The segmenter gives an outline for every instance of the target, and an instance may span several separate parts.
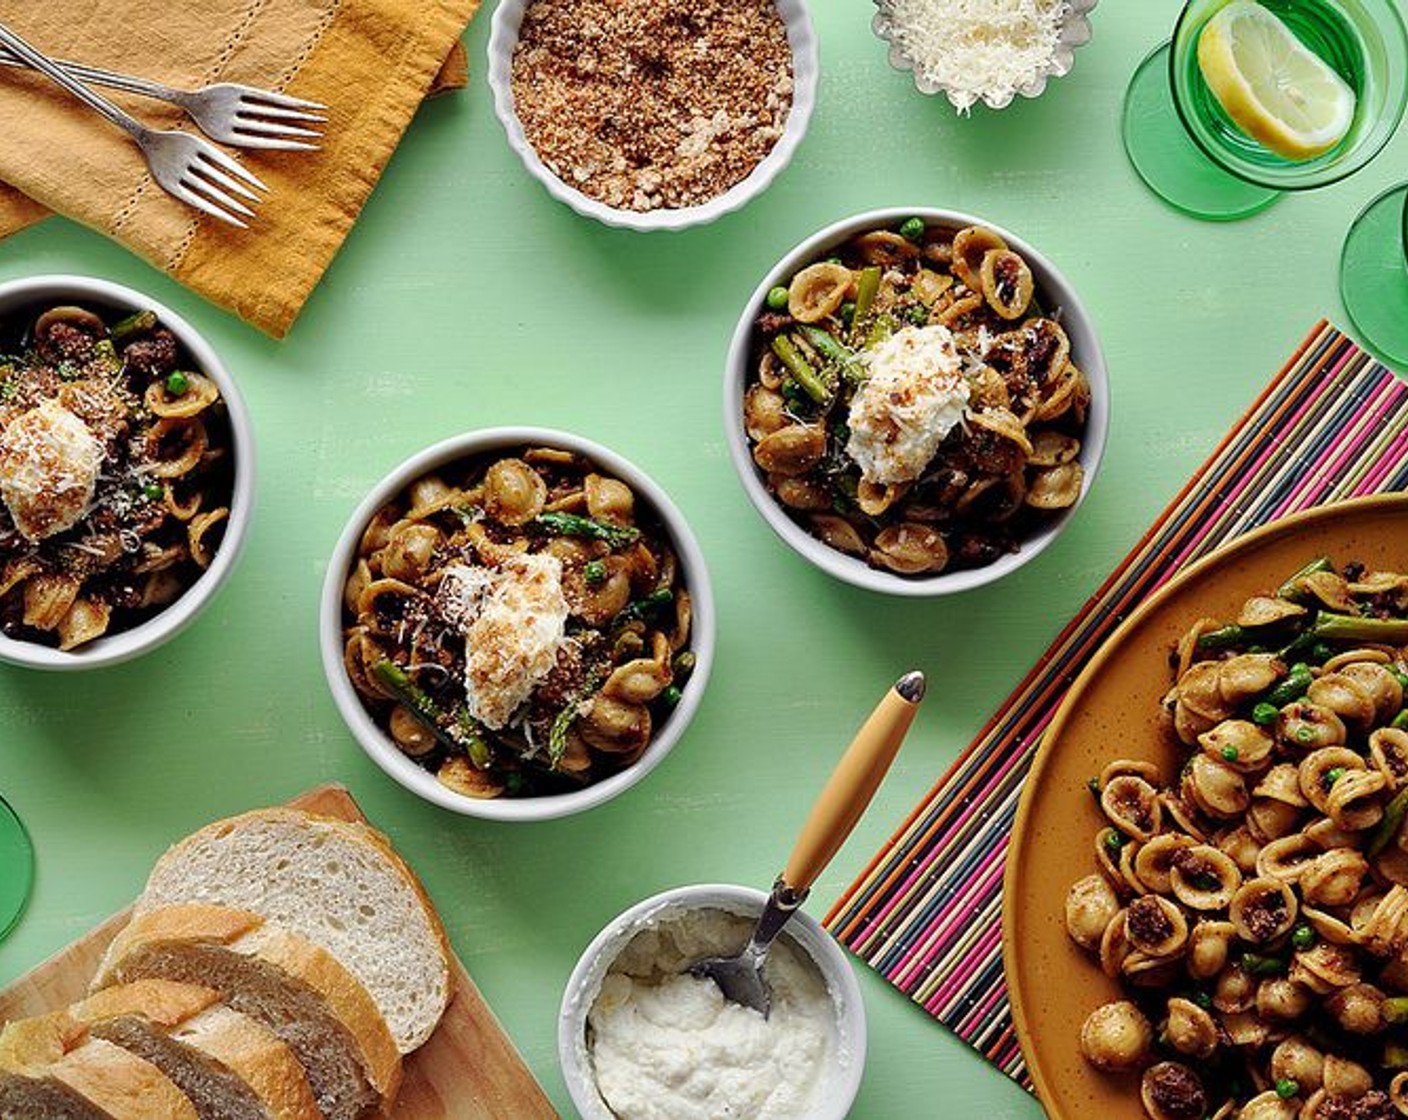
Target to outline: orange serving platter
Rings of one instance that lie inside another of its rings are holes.
[[[1408,567],[1408,495],[1397,494],[1352,501],[1312,510],[1255,530],[1191,567],[1145,602],[1099,650],[1072,687],[1044,737],[1022,795],[1007,859],[1004,887],[1004,961],[1016,1028],[1039,1099],[1053,1120],[1143,1117],[1136,1075],[1106,1076],[1089,1067],[1079,1052],[1078,1037],[1084,1018],[1098,1005],[1119,997],[1118,985],[1103,974],[1095,960],[1071,941],[1064,927],[1064,900],[1071,883],[1095,871],[1094,837],[1105,822],[1085,783],[1114,758],[1154,760],[1168,778],[1181,762],[1176,744],[1162,724],[1160,701],[1172,682],[1168,655],[1179,637],[1200,617],[1228,618],[1253,593],[1274,589],[1283,579],[1317,556],[1399,570]]]
[[[457,958],[452,958],[454,996],[433,1036],[406,1060],[403,1083],[390,1117],[394,1120],[556,1120],[556,1112]],[[0,992],[0,1023],[61,1008],[86,994],[88,983],[108,945],[129,918],[127,910],[107,920]],[[290,801],[291,806],[327,816],[354,821],[366,820],[345,788],[327,784]]]

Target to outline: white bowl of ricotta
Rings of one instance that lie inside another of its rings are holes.
[[[866,1021],[859,986],[842,951],[813,917],[798,911],[771,951],[764,969],[774,997],[770,1016],[726,1002],[714,982],[691,977],[683,971],[700,958],[735,952],[745,943],[768,897],[761,890],[713,884],[682,887],[646,899],[611,922],[586,949],[567,983],[559,1020],[559,1059],[571,1098],[584,1120],[706,1120],[719,1116],[746,1116],[761,1120],[841,1120],[848,1115],[862,1079],[866,1052]]]
[[[748,498],[771,529],[798,554],[829,575],[860,588],[906,597],[934,597],[974,589],[1002,578],[1034,559],[1055,540],[1087,496],[1102,460],[1109,424],[1109,384],[1105,361],[1094,323],[1073,287],[1054,264],[1021,237],[985,219],[958,211],[921,207],[899,207],[865,212],[836,222],[799,243],[768,272],[747,299],[732,337],[724,372],[724,420],[730,455]],[[870,231],[894,230],[909,218],[921,218],[926,226],[957,230],[974,225],[993,232],[1027,262],[1032,274],[1034,290],[1050,317],[1057,319],[1070,340],[1070,360],[1083,371],[1090,387],[1090,400],[1078,457],[1083,476],[1076,502],[1021,539],[1017,548],[981,566],[948,569],[920,575],[905,575],[871,566],[864,558],[833,548],[793,518],[769,489],[764,474],[755,463],[744,417],[744,397],[753,376],[752,361],[756,324],[769,292],[788,283],[805,266],[822,261],[856,235]]]

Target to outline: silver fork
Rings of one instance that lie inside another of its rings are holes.
[[[234,195],[238,195],[254,203],[262,200],[251,188],[268,189],[256,176],[206,141],[186,132],[151,129],[72,76],[0,22],[0,43],[29,65],[44,74],[127,133],[142,150],[154,179],[169,193],[184,202],[236,227],[247,228],[238,215],[253,217],[254,212]]]
[[[55,58],[54,62],[78,80],[168,102],[181,108],[209,138],[233,147],[290,150],[316,150],[319,132],[301,125],[324,123],[326,105],[237,83],[218,83],[195,90],[180,89],[153,81]],[[0,66],[27,68],[31,64],[4,49],[0,49]]]

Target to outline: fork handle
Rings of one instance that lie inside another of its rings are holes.
[[[42,73],[139,141],[149,133],[147,127],[105,97],[95,92],[35,48],[4,24],[0,22],[0,42],[15,56],[34,69]]]
[[[785,867],[780,883],[795,893],[804,895],[849,835],[873,797],[890,766],[912,722],[924,693],[924,676],[913,671],[900,679],[888,692],[857,733],[817,799]]]
[[[184,103],[185,91],[147,79],[94,67],[63,59],[53,59],[54,63],[76,79],[92,85],[100,85],[180,105]],[[32,64],[12,53],[8,47],[0,48],[0,66],[34,69]]]

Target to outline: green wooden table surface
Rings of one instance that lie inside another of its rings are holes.
[[[339,257],[287,341],[274,342],[192,295],[96,234],[55,219],[0,245],[0,277],[79,271],[144,289],[189,317],[222,355],[247,395],[260,443],[260,488],[249,548],[229,584],[193,629],[141,662],[75,677],[0,668],[0,786],[33,830],[39,877],[28,915],[0,949],[0,984],[9,981],[127,902],[164,845],[213,818],[286,798],[320,781],[343,781],[425,878],[464,961],[558,1107],[572,1114],[554,1056],[558,998],[579,952],[607,920],[642,897],[676,884],[720,880],[767,886],[783,859],[811,798],[856,724],[899,670],[917,665],[931,676],[930,698],[877,802],[815,890],[814,913],[831,902],[968,740],[1062,624],[1130,546],[1320,315],[1343,321],[1336,280],[1339,241],[1361,204],[1408,171],[1408,137],[1399,136],[1365,173],[1232,226],[1203,225],[1166,209],[1137,182],[1119,146],[1118,113],[1127,76],[1175,19],[1177,0],[1108,0],[1094,12],[1095,39],[1041,99],[962,119],[888,67],[865,0],[815,0],[824,76],[812,128],[789,170],[746,211],[678,236],[605,230],[549,200],[508,149],[485,86],[486,9],[471,28],[472,88],[422,110]],[[326,690],[316,648],[316,601],[327,555],[353,505],[391,466],[428,443],[461,430],[514,421],[571,428],[616,448],[654,474],[690,518],[709,560],[720,608],[718,661],[706,700],[687,737],[648,780],[606,807],[561,822],[515,827],[461,818],[423,804],[382,776],[344,730]],[[1088,502],[1057,544],[1007,582],[946,601],[895,602],[830,581],[783,548],[747,503],[726,456],[720,418],[720,375],[727,341],[747,294],[774,259],[814,229],[862,208],[922,203],[971,211],[1015,230],[1048,253],[1081,292],[1104,337],[1114,399],[1108,456]],[[856,1117],[1038,1116],[1038,1105],[875,975],[859,967],[870,1019],[870,1058]]]

